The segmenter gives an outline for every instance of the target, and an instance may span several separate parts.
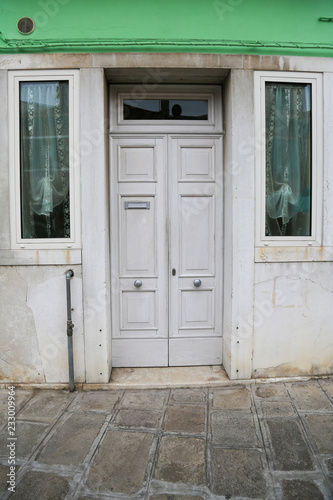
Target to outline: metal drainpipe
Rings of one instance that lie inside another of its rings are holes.
[[[75,388],[74,381],[74,374],[73,351],[73,331],[74,325],[71,318],[71,287],[70,280],[74,275],[73,269],[66,272],[66,281],[67,303],[67,327],[68,349],[68,353],[69,375],[69,388],[70,392],[73,392]]]

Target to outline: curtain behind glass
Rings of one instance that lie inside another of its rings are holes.
[[[20,82],[20,121],[21,143],[21,204],[22,238],[70,238],[69,171],[69,121],[68,82],[51,81],[53,82]]]
[[[311,236],[311,84],[292,84],[266,83],[265,95],[266,101],[266,236]]]

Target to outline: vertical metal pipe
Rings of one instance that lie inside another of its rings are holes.
[[[68,353],[69,375],[69,388],[70,392],[73,392],[75,388],[74,381],[74,374],[73,351],[73,330],[74,326],[72,322],[71,315],[71,287],[70,280],[74,275],[73,269],[66,272],[66,286],[67,308],[67,327],[68,349]]]

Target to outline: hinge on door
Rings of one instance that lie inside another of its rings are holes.
[[[175,276],[176,274],[176,269],[173,268],[172,271],[172,276]]]

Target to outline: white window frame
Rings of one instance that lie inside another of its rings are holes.
[[[222,130],[222,119],[221,112],[222,106],[221,87],[216,85],[158,85],[155,90],[145,89],[144,85],[140,86],[136,85],[132,86],[128,85],[110,85],[110,107],[109,111],[110,119],[110,130],[113,132],[132,132],[136,131],[139,133],[183,133],[185,128],[187,132],[214,133],[220,133]],[[125,120],[123,117],[123,101],[128,99],[140,100],[143,99],[166,99],[175,100],[179,99],[208,100],[208,120]]]
[[[32,70],[30,71],[8,71],[9,124],[10,156],[9,154],[10,204],[11,244],[12,249],[61,249],[80,248],[81,244],[80,239],[81,228],[80,213],[80,191],[79,148],[79,70]],[[71,238],[32,238],[26,239],[21,237],[21,205],[20,182],[20,103],[19,96],[20,82],[57,81],[66,79],[69,83],[69,174],[70,216]]]
[[[323,182],[323,108],[322,75],[318,73],[262,72],[254,72],[255,96],[256,163],[256,246],[277,246],[281,247],[302,246],[322,246]],[[311,180],[311,236],[265,236],[265,211],[266,195],[265,191],[266,163],[265,98],[265,82],[288,83],[306,83],[311,84],[312,108],[312,173]]]

